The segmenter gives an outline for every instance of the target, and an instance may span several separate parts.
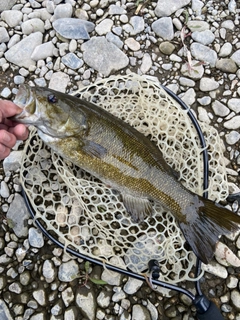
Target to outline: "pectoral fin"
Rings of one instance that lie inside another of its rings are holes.
[[[143,221],[146,216],[151,216],[152,212],[152,205],[148,199],[145,199],[125,194],[122,194],[122,198],[124,205],[131,216],[133,221],[135,222],[139,222]]]
[[[85,140],[84,143],[83,147],[82,145],[82,150],[92,157],[103,158],[107,153],[107,149],[102,146],[99,144],[89,140]]]

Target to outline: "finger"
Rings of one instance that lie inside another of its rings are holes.
[[[12,148],[15,144],[16,143],[16,139],[15,135],[5,130],[0,130],[0,144],[1,144],[8,148]]]
[[[22,124],[19,124],[14,127],[9,128],[9,132],[15,135],[18,140],[23,140],[27,139],[29,132],[26,126]]]
[[[10,153],[11,149],[6,147],[6,146],[0,143],[0,160],[1,160],[7,157]]]
[[[4,100],[0,100],[0,123],[5,118],[13,116],[16,114],[17,114],[21,113],[22,109],[23,108],[18,107],[17,105],[10,101]]]

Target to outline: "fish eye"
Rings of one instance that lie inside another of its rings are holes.
[[[51,103],[56,103],[57,101],[57,97],[53,94],[49,94],[48,97],[48,101]]]

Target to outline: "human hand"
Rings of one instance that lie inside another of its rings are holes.
[[[0,159],[4,159],[5,158],[10,154],[11,149],[15,144],[17,139],[18,140],[25,140],[28,136],[28,130],[26,126],[22,124],[18,124],[15,122],[8,119],[7,118],[15,115],[20,113],[23,110],[12,102],[5,100],[0,100]]]

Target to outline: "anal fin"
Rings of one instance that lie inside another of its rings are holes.
[[[139,222],[143,221],[145,217],[150,216],[151,216],[152,212],[152,205],[150,201],[148,199],[144,198],[136,197],[126,194],[122,194],[122,199],[125,207],[128,212],[131,216],[132,220],[135,222]]]

